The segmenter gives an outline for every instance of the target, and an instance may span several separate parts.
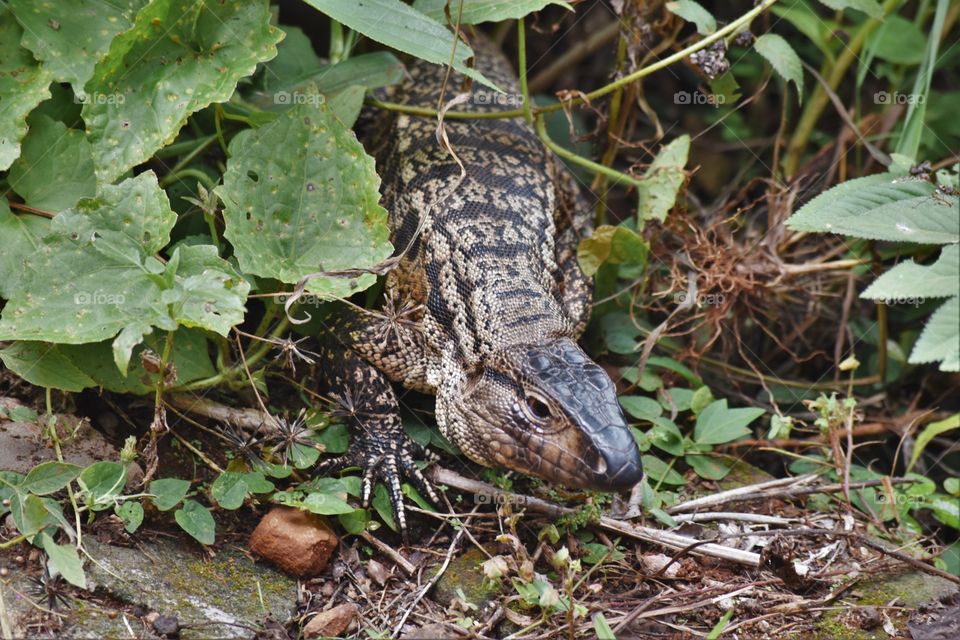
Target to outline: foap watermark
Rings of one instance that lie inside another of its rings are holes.
[[[874,103],[879,105],[890,104],[894,104],[919,105],[925,103],[926,96],[922,94],[904,93],[896,91],[892,92],[882,91],[876,91],[873,97]]]
[[[502,93],[490,91],[477,91],[472,94],[472,100],[474,104],[481,105],[493,105],[504,106],[521,107],[524,102],[523,95],[516,93]]]
[[[318,307],[325,302],[330,301],[316,294],[306,293],[302,293],[296,300],[296,305]],[[274,302],[284,306],[293,295],[292,293],[274,295]]]
[[[724,294],[718,293],[696,293],[692,302],[698,307],[709,306],[717,306],[722,304],[726,301]],[[674,293],[673,297],[676,304],[681,305],[687,303],[690,296],[689,292],[683,291]]]
[[[273,94],[273,102],[278,105],[287,105],[291,106],[308,104],[316,106],[326,103],[326,98],[323,94],[315,93],[292,92],[284,91],[278,91]]]
[[[116,293],[110,293],[99,289],[91,292],[87,291],[81,291],[74,294],[74,303],[79,306],[119,306],[125,304],[125,298],[124,294]]]
[[[683,91],[679,91],[674,93],[674,103],[678,105],[710,105],[716,107],[726,103],[726,95],[705,93],[698,91],[691,92]]]
[[[491,504],[502,505],[506,504],[517,505],[526,505],[527,501],[527,496],[500,493],[495,495],[479,494],[475,494],[474,498],[475,504]]]
[[[118,93],[111,93],[92,92],[81,95],[74,95],[74,101],[77,104],[104,105],[124,105],[126,98],[125,94]]]
[[[908,305],[917,308],[927,301],[924,297],[916,296],[899,296],[897,297],[892,297],[874,298],[875,303],[881,303],[888,306],[899,305]]]

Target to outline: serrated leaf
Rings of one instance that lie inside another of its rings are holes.
[[[842,10],[848,8],[856,9],[866,14],[871,17],[881,19],[885,16],[882,8],[876,0],[820,0],[821,3],[834,10]]]
[[[954,244],[944,246],[937,261],[929,266],[918,265],[912,259],[896,265],[877,279],[861,294],[862,298],[885,301],[889,304],[897,304],[899,300],[921,300],[925,298],[936,298],[952,296],[960,294],[960,245]]]
[[[143,521],[144,515],[144,511],[142,506],[139,502],[131,501],[126,501],[115,506],[115,514],[120,518],[124,525],[125,530],[131,534],[137,531]]]
[[[435,64],[447,65],[454,50],[454,35],[443,26],[400,0],[365,0],[361,3],[345,2],[341,0],[304,0],[309,4],[338,22],[380,43]],[[470,47],[459,41],[454,54],[453,67],[458,71],[492,88],[498,88],[478,71],[467,66],[467,60],[474,55]]]
[[[161,511],[166,511],[177,505],[185,497],[190,485],[188,481],[177,478],[164,478],[149,482],[148,491],[152,496],[152,501],[155,507]]]
[[[144,0],[59,0],[55,2],[38,2],[34,0],[10,0],[10,5],[18,21],[25,28],[21,43],[52,73],[54,81],[71,83],[75,95],[82,99],[85,95],[84,86],[93,74],[95,64],[107,51],[114,36],[132,27],[134,17],[141,7],[148,3]]]
[[[802,102],[803,86],[803,68],[799,57],[794,50],[784,38],[776,34],[766,33],[758,38],[754,44],[755,50],[769,62],[777,73],[788,82],[794,82],[798,92],[798,100]]]
[[[699,4],[693,0],[676,0],[678,1],[666,3],[667,10],[678,16],[684,20],[696,24],[698,33],[704,35],[708,35],[716,31],[716,21],[712,14]]]
[[[49,460],[34,467],[28,472],[20,486],[21,490],[36,495],[47,495],[63,489],[80,474],[81,469],[78,465]]]
[[[182,529],[203,545],[212,545],[215,540],[215,522],[209,509],[192,499],[186,499],[182,508],[177,510],[174,514],[175,519]]]
[[[154,0],[137,14],[133,27],[114,38],[106,55],[97,64],[85,91],[93,97],[104,96],[103,100],[90,100],[84,105],[83,114],[97,167],[97,176],[103,182],[111,182],[129,169],[143,162],[174,139],[190,114],[211,104],[229,99],[239,79],[252,73],[258,63],[273,58],[283,33],[271,25],[268,3],[263,0],[240,2],[217,2],[213,0]]]
[[[800,231],[829,232],[869,239],[936,244],[948,244],[960,241],[960,217],[956,213],[957,197],[936,193],[936,187],[927,181],[896,177],[889,173],[846,181],[816,197],[787,220],[787,227]]]
[[[960,371],[960,297],[955,296],[944,303],[932,314],[919,338],[915,344],[909,358],[909,362],[913,364],[920,364],[941,361],[940,370],[953,372]]]
[[[0,350],[0,359],[10,370],[29,383],[41,387],[46,387],[71,392],[78,392],[89,387],[96,386],[96,382],[82,371],[53,344],[44,342],[16,341],[5,349]]]
[[[56,213],[74,206],[80,198],[94,196],[96,192],[96,182],[90,146],[83,131],[69,128],[43,114],[31,117],[30,129],[22,144],[21,155],[11,166],[9,176],[10,185],[31,207]]]
[[[325,104],[303,103],[280,115],[275,121],[256,130],[241,131],[232,141],[224,184],[215,190],[224,203],[225,235],[231,242],[242,271],[294,284],[307,274],[323,271],[369,267],[391,255],[386,211],[379,205],[379,181],[372,158],[367,155],[353,133],[337,120]],[[374,275],[365,274],[355,279],[325,277],[311,280],[306,290],[326,296],[347,296],[374,283]]]
[[[23,261],[37,251],[49,228],[49,220],[40,216],[25,214],[16,214],[11,211],[6,198],[0,198],[0,298],[9,299],[17,292],[23,269]]]
[[[70,583],[82,589],[86,589],[86,580],[81,560],[74,545],[57,545],[48,533],[44,532],[40,535],[41,544],[48,557],[48,565],[53,569],[51,573],[60,575]]]
[[[710,445],[726,443],[751,434],[747,426],[763,414],[765,410],[758,408],[742,408],[732,409],[728,408],[726,399],[721,399],[713,402],[699,413],[695,427],[693,439],[697,444]]]
[[[577,257],[580,265],[585,274],[589,276],[594,275],[603,263],[619,264],[642,265],[646,260],[649,248],[646,242],[633,230],[623,226],[601,225],[593,233],[590,237],[582,240],[578,247]]]
[[[662,222],[673,207],[679,190],[685,178],[684,167],[688,160],[690,141],[689,135],[683,134],[662,147],[654,160],[645,172],[638,190],[639,205],[638,210],[638,219],[641,227],[649,220],[658,220]]]
[[[8,169],[20,153],[20,144],[27,132],[26,118],[32,109],[51,95],[49,89],[52,78],[50,71],[36,61],[29,51],[20,46],[23,30],[5,3],[0,9],[0,95],[2,99],[0,106],[0,172]]]
[[[22,281],[0,316],[0,339],[43,340],[59,343],[76,344],[101,341],[127,329],[117,353],[129,355],[133,337],[140,336],[152,326],[173,331],[180,324],[202,327],[225,335],[231,324],[243,320],[243,303],[250,286],[223,260],[211,254],[216,251],[196,246],[182,249],[186,258],[164,266],[154,255],[169,241],[169,230],[177,219],[151,171],[117,185],[105,185],[97,198],[81,200],[77,207],[57,215],[39,251],[23,261],[24,271]]]
[[[478,24],[485,22],[499,22],[504,20],[521,18],[531,13],[537,12],[550,5],[558,5],[572,11],[572,7],[566,2],[562,0],[463,0],[461,13],[460,6],[460,0],[449,0],[450,12],[453,23],[460,13],[460,25]],[[435,20],[446,25],[445,6],[448,0],[416,0],[413,5],[415,9]]]

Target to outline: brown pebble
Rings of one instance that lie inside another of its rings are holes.
[[[321,588],[321,594],[325,597],[329,598],[334,594],[336,589],[336,585],[331,581],[325,581]]]
[[[356,606],[349,604],[342,604],[328,610],[320,612],[309,621],[303,630],[303,637],[309,639],[324,637],[334,637],[342,635],[352,621],[357,612]]]
[[[331,555],[338,543],[338,538],[321,516],[288,507],[276,507],[264,516],[250,537],[250,548],[253,553],[273,563],[288,573],[301,577],[313,577],[319,575],[327,565]]]

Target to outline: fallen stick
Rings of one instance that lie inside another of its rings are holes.
[[[761,562],[759,554],[705,541],[604,516],[600,518],[598,525],[605,529],[674,550],[688,550],[693,554],[718,558],[757,568]],[[561,506],[536,497],[504,491],[486,483],[464,477],[455,472],[441,467],[433,466],[425,471],[434,482],[468,492],[492,497],[497,502],[509,502],[552,517],[556,517],[576,513],[575,509]]]

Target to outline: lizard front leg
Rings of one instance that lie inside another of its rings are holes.
[[[370,345],[363,339],[377,334],[379,316],[373,313],[344,311],[328,319],[327,329],[322,337],[320,369],[324,372],[323,381],[328,393],[339,407],[334,412],[348,421],[353,436],[349,450],[343,455],[319,464],[318,471],[327,473],[355,466],[362,469],[362,500],[364,507],[368,507],[375,480],[383,481],[389,493],[394,517],[406,542],[407,528],[401,486],[401,477],[409,478],[419,491],[439,505],[439,498],[414,461],[415,457],[430,456],[428,452],[408,437],[402,428],[397,397],[386,374],[365,359],[361,354]]]

